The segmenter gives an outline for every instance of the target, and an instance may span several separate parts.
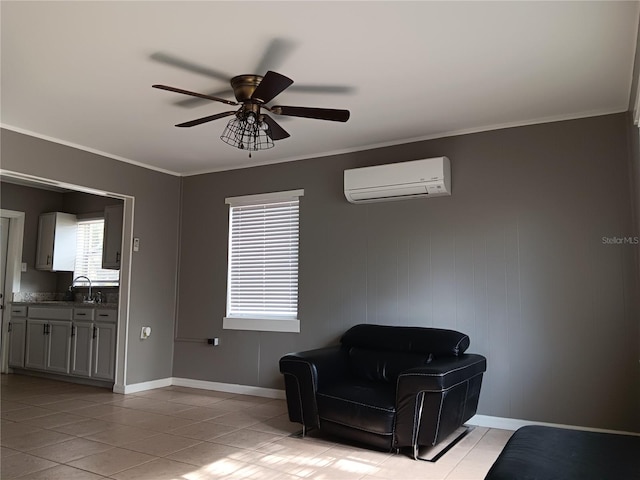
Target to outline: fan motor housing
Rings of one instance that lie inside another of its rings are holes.
[[[230,82],[236,98],[239,103],[243,103],[248,101],[252,101],[251,97],[256,88],[262,82],[263,77],[258,75],[240,75],[232,78]]]

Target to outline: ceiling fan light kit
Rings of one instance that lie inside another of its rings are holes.
[[[242,150],[255,151],[269,149],[273,147],[274,143],[270,135],[268,126],[263,120],[259,120],[251,113],[244,119],[237,115],[229,121],[220,138],[224,142]]]
[[[198,93],[164,85],[152,85],[156,88],[199,98],[241,107],[236,111],[229,111],[177,124],[176,127],[191,127],[229,116],[235,116],[228,123],[220,138],[224,142],[242,150],[254,151],[268,149],[274,147],[274,142],[291,136],[281,126],[267,114],[262,113],[262,109],[277,115],[300,117],[332,121],[347,122],[351,113],[347,110],[286,106],[278,106],[270,107],[266,105],[291,85],[294,81],[283,75],[269,70],[264,77],[257,75],[241,75],[233,77],[230,82],[237,101],[235,102],[222,98]]]

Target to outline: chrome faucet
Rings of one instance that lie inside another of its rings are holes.
[[[73,287],[75,286],[75,282],[80,279],[87,279],[85,280],[89,283],[88,292],[88,296],[85,300],[85,301],[90,302],[92,301],[92,296],[91,291],[92,287],[91,280],[86,276],[79,276],[75,278],[74,278],[71,286]]]

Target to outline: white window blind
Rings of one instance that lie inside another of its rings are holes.
[[[239,197],[226,200],[230,207],[229,256],[227,298],[227,316],[224,328],[235,328],[259,330],[294,331],[270,321],[297,321],[298,307],[298,261],[299,239],[299,197],[303,191],[293,191],[259,196]],[[231,319],[245,319],[232,326]]]
[[[91,280],[92,286],[118,286],[119,282],[119,270],[102,269],[102,257],[104,226],[104,219],[78,221],[76,259],[74,274],[74,279],[78,276],[86,276]],[[88,282],[77,281],[76,285],[88,285]]]

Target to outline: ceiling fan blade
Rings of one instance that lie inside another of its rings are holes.
[[[272,118],[265,114],[263,117],[265,122],[269,127],[269,131],[271,139],[275,141],[286,138],[287,138],[291,135],[286,131],[276,122]]]
[[[257,100],[263,103],[268,103],[293,83],[293,81],[287,77],[278,73],[272,71],[268,71],[254,91],[251,97],[253,100]]]
[[[192,97],[190,98],[185,98],[173,103],[176,105],[187,108],[192,108],[200,106],[206,103],[206,100],[201,98]],[[233,96],[234,93],[232,89],[228,88],[226,89],[218,90],[214,92],[209,92],[206,94],[208,97],[215,96],[213,97]]]
[[[225,99],[213,96],[202,94],[181,89],[164,85],[156,84],[151,87],[155,88],[183,94],[204,99],[221,102],[230,105],[238,105],[238,103]]]
[[[354,87],[342,85],[310,85],[296,84],[291,87],[289,91],[294,91],[304,93],[315,93],[342,94],[347,94],[355,92],[356,90]]]
[[[269,43],[259,63],[253,72],[260,74],[271,69],[277,69],[283,64],[285,59],[292,53],[296,45],[292,40],[281,38],[274,38]]]
[[[334,121],[345,122],[349,119],[351,113],[347,110],[306,107],[284,106],[275,106],[270,108],[270,111],[276,114],[308,118]]]
[[[180,58],[176,56],[163,52],[156,52],[150,55],[150,59],[157,61],[179,68],[213,78],[221,80],[228,83],[231,77],[232,76],[197,64]]]
[[[233,111],[230,111],[204,117],[190,121],[175,125],[177,127],[190,127],[198,125],[215,120],[229,116],[233,115],[237,112]]]

